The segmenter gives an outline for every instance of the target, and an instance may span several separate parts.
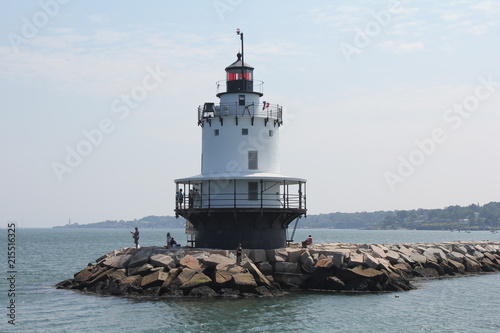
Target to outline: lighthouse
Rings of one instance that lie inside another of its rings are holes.
[[[287,240],[287,229],[289,224],[306,213],[306,179],[290,177],[280,174],[279,145],[279,130],[283,123],[283,107],[273,101],[263,98],[263,82],[254,79],[254,68],[245,62],[243,33],[238,29],[237,33],[241,41],[241,51],[234,62],[225,68],[226,80],[218,81],[216,95],[218,102],[206,102],[198,107],[197,122],[202,132],[201,174],[194,176],[175,180],[176,190],[175,213],[189,221],[194,229],[196,248],[234,249],[240,242],[244,248],[255,249],[271,249],[285,247]]]

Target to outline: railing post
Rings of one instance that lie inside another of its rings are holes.
[[[233,184],[233,191],[234,205],[233,203],[235,209],[236,207],[236,200],[237,202],[236,193],[236,179],[234,179],[233,182],[234,186]]]
[[[287,181],[283,180],[283,208],[286,208],[286,182]]]
[[[298,191],[299,197],[299,209],[302,209],[302,182],[299,182],[299,193]]]
[[[202,208],[203,206],[203,184],[201,181],[200,185],[200,189],[199,198],[200,199],[199,206],[198,208]]]
[[[182,185],[183,191],[183,195],[181,196],[182,200],[180,206],[181,209],[184,209],[185,207],[185,184]]]
[[[307,208],[306,195],[307,194],[304,194],[304,208]],[[307,192],[307,187],[305,182],[304,184],[304,193],[308,193]]]
[[[289,186],[287,183],[286,187],[287,191],[287,208],[290,208],[289,201],[290,195],[289,190]]]
[[[180,184],[176,183],[175,199],[175,209],[178,209],[178,199],[179,185]]]
[[[260,183],[260,193],[261,195],[260,194],[261,198],[261,210],[263,207],[263,181],[261,178]]]

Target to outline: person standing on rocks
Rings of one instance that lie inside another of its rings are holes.
[[[238,243],[238,245],[236,249],[236,263],[239,267],[241,265],[242,257],[243,250],[242,247],[241,243]]]
[[[135,246],[137,250],[139,246],[139,232],[138,227],[135,227],[135,232],[129,232],[131,233],[134,240]]]

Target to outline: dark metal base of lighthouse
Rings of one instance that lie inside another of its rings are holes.
[[[240,242],[244,248],[253,249],[272,249],[286,247],[286,231],[288,226],[292,221],[306,212],[305,209],[229,209],[177,209],[176,213],[185,218],[192,223],[196,231],[195,246],[201,248],[234,249]]]

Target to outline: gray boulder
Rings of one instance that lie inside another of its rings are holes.
[[[275,272],[280,273],[299,273],[301,272],[300,267],[298,264],[299,263],[287,262],[276,262],[275,265]]]
[[[302,267],[305,271],[309,273],[314,271],[316,269],[314,260],[313,259],[309,253],[308,251],[304,251],[300,257],[300,263]]]
[[[250,273],[237,273],[232,276],[234,287],[241,291],[249,291],[253,289],[253,288],[258,286],[252,274]]]
[[[280,273],[275,273],[274,277],[276,282],[278,282],[282,287],[286,289],[290,289],[294,290],[299,288],[302,284],[303,282],[303,278],[302,274]]]
[[[176,280],[178,282],[179,286],[182,285],[190,280],[197,272],[197,271],[192,269],[186,268],[184,268],[177,277]]]
[[[481,265],[476,261],[471,258],[467,255],[464,259],[463,263],[467,272],[477,273],[481,271]]]
[[[210,256],[202,260],[206,266],[214,268],[219,265],[224,266],[233,265],[235,264],[235,260],[225,256],[223,256],[219,254],[211,254]]]
[[[196,287],[190,290],[188,296],[195,297],[213,297],[217,296],[217,293],[211,288],[205,285],[205,286]]]
[[[448,261],[448,265],[453,268],[454,272],[462,274],[465,273],[465,266],[460,262],[451,259]]]
[[[419,263],[423,265],[427,262],[427,257],[417,252],[411,252],[409,257],[414,261]]]
[[[272,286],[270,282],[264,275],[256,266],[255,264],[249,261],[244,263],[243,267],[249,271],[254,277],[254,278],[259,285],[270,286]]]
[[[287,261],[288,254],[286,250],[284,249],[273,249],[271,250],[266,250],[267,259],[270,261],[276,262]]]
[[[130,261],[128,265],[128,269],[129,268],[140,266],[148,262],[149,260],[150,253],[149,251],[140,249],[133,257]]]
[[[373,269],[375,269],[379,266],[379,262],[380,263],[378,259],[367,253],[365,253],[364,258],[364,264]]]
[[[448,257],[451,261],[452,260],[459,262],[463,262],[464,256],[465,258],[464,254],[463,254],[459,252],[453,251],[449,253]]]
[[[321,268],[330,268],[333,266],[332,257],[328,257],[330,258],[324,258],[320,259],[317,261],[315,266]]]
[[[211,279],[206,275],[203,273],[196,273],[186,282],[180,286],[180,289],[190,289],[199,287],[203,286],[207,286],[211,284],[212,283],[212,279]]]
[[[348,267],[353,267],[362,265],[364,262],[364,258],[362,254],[355,253],[351,253],[351,254],[347,261]]]
[[[156,267],[164,267],[170,269],[172,269],[176,267],[175,260],[171,257],[167,255],[163,254],[156,254],[151,256],[149,260],[152,265]]]
[[[288,249],[287,251],[287,255],[288,257],[287,261],[292,262],[299,262],[301,256],[304,251],[303,249]]]
[[[224,286],[228,286],[232,280],[232,276],[233,274],[227,271],[216,271],[214,274],[214,280],[213,278],[214,283],[220,287]]]
[[[390,263],[393,264],[397,263],[400,257],[400,256],[396,251],[390,250],[386,253],[386,259],[389,260]]]
[[[128,274],[129,276],[138,274],[143,275],[149,274],[150,272],[154,267],[151,265],[147,263],[134,267],[128,269]]]
[[[110,267],[119,269],[120,268],[127,268],[133,256],[131,255],[120,255],[118,256],[113,256],[109,257],[105,260],[104,260],[103,264]]]
[[[201,266],[199,260],[194,257],[190,255],[186,255],[186,256],[179,260],[179,265],[181,266],[195,270],[197,270],[201,268]]]
[[[141,281],[141,287],[144,288],[149,288],[159,286],[161,286],[167,278],[168,274],[162,271],[157,271],[143,277]]]
[[[251,250],[248,256],[252,262],[253,261],[255,263],[263,262],[267,260],[267,255],[265,250],[261,249],[253,249],[255,250]]]
[[[458,252],[464,255],[467,254],[467,249],[465,247],[458,244],[453,244],[452,247],[453,251]]]
[[[380,246],[373,244],[371,244],[370,247],[372,250],[372,254],[374,257],[381,258],[385,258],[385,252]]]
[[[436,261],[441,262],[447,260],[447,256],[446,255],[441,249],[437,248],[431,248],[433,247],[426,249],[423,254],[428,260],[434,260],[432,259],[433,257],[435,262]]]
[[[268,262],[260,262],[262,263],[258,263],[257,266],[262,273],[262,274],[267,275],[272,275],[273,271],[272,265]]]

